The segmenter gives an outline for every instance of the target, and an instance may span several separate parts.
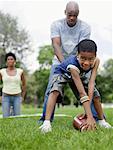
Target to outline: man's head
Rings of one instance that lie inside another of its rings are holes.
[[[92,65],[93,67],[94,62],[96,57],[97,47],[96,43],[92,40],[88,39],[84,39],[86,40],[82,40],[77,46],[78,50],[78,58],[79,62],[81,65],[81,66],[84,70],[88,70]]]
[[[71,1],[67,3],[65,13],[66,15],[66,19],[68,26],[72,27],[76,24],[77,20],[77,17],[79,13],[79,8],[78,4],[74,1]]]

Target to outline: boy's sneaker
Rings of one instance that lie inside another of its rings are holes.
[[[52,131],[51,124],[49,120],[45,120],[41,126],[40,125],[39,130],[40,128],[42,133],[47,133]]]
[[[100,127],[109,128],[113,128],[110,124],[103,119],[104,120],[98,120],[98,123]]]

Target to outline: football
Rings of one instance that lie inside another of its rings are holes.
[[[84,124],[82,127],[82,124],[86,122],[87,116],[84,114],[80,114],[76,116],[75,115],[73,122],[73,127],[78,130],[80,130],[82,133],[82,131],[86,131],[87,129],[87,128]]]

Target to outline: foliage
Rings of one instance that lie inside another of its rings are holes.
[[[45,69],[41,69],[41,70],[35,72],[35,79],[37,82],[37,86],[38,84],[37,89],[37,93],[36,93],[38,98],[38,102],[39,106],[42,106],[44,99],[45,92],[47,87],[49,76],[50,70]]]
[[[64,105],[77,104],[77,100],[72,91],[69,85],[68,84],[65,86],[64,95],[64,99],[63,103]]]
[[[36,83],[34,75],[27,75],[26,77],[27,85],[26,89],[27,89],[26,93],[25,102],[26,103],[28,104],[32,102],[32,100],[33,102],[36,94],[36,92],[37,86],[36,88]]]
[[[36,102],[38,105],[38,107],[41,107],[43,103],[44,95],[46,88],[49,76],[49,73],[50,71],[46,69],[40,69],[42,70],[35,71],[33,75],[29,75],[27,78],[27,92],[26,99],[26,103],[30,103],[36,101]]]
[[[47,45],[40,47],[40,49],[38,59],[40,66],[40,68],[50,68],[50,67],[52,63],[53,53],[53,49],[51,45]]]
[[[1,56],[0,58],[4,58],[3,57],[6,53],[7,52],[11,51],[15,53],[17,57],[21,62],[21,63],[25,64],[26,56],[27,55],[31,52],[32,52],[31,47],[31,46],[28,33],[25,30],[20,28],[16,17],[14,17],[7,13],[8,14],[2,13],[0,10],[0,56]],[[5,62],[2,63],[2,59],[0,59],[0,63],[2,64]]]
[[[97,78],[96,82],[97,80],[97,86],[101,94],[102,98],[102,102],[109,102],[109,103],[113,102],[113,59],[109,59],[103,66],[103,70],[99,73],[101,74],[98,74]]]

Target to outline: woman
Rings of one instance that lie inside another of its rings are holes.
[[[2,96],[2,105],[3,117],[9,117],[11,114],[11,109],[13,110],[13,114],[11,115],[20,115],[20,107],[22,98],[24,99],[26,88],[26,83],[24,74],[22,69],[18,68],[15,67],[16,63],[16,57],[13,53],[9,52],[10,53],[7,53],[5,57],[6,65],[7,67],[0,70],[0,81],[1,79],[3,83]]]

